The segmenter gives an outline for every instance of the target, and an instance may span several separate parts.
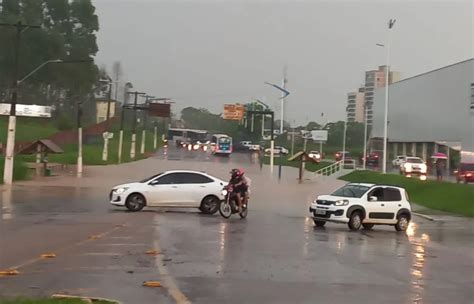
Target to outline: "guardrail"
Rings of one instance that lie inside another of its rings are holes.
[[[342,161],[339,161],[332,164],[322,168],[312,173],[313,177],[324,175],[322,176],[328,176],[333,174],[341,170],[342,168]]]
[[[349,167],[349,168],[354,169],[356,168],[356,164],[355,160],[346,160],[343,162],[342,160],[322,168],[312,173],[313,177],[320,176],[329,176]]]

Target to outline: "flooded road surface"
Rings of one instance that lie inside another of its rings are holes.
[[[0,296],[50,295],[54,292],[115,298],[127,303],[447,303],[471,303],[474,296],[473,280],[474,266],[474,223],[472,219],[444,216],[432,222],[415,216],[407,233],[396,233],[393,227],[376,226],[373,231],[350,232],[345,225],[327,224],[324,229],[314,228],[308,213],[309,202],[318,194],[327,193],[343,183],[330,178],[302,184],[296,182],[297,170],[285,167],[281,181],[245,154],[236,154],[229,158],[216,158],[203,153],[186,155],[184,151],[174,151],[166,157],[162,154],[150,159],[120,166],[88,168],[84,178],[56,178],[19,184],[10,189],[2,188],[2,208],[0,224],[0,270],[18,268],[19,275],[0,277]],[[231,167],[243,167],[252,181],[252,193],[248,218],[244,220],[234,216],[227,220],[218,214],[211,216],[201,214],[195,210],[149,209],[135,214],[107,204],[108,191],[112,185],[137,179],[160,171],[174,168],[203,170],[225,179]],[[143,287],[142,282],[148,280],[160,281],[162,288]],[[43,253],[56,253],[56,258],[40,258]]]

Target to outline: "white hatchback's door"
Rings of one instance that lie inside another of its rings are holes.
[[[363,222],[384,223],[390,223],[393,218],[393,214],[391,214],[390,208],[390,204],[384,200],[384,187],[376,187],[370,191],[367,196],[366,211],[366,217]],[[371,200],[371,197],[375,197],[377,200]]]
[[[392,221],[392,223],[396,223],[396,217],[398,210],[400,210],[402,206],[402,197],[399,189],[390,187],[384,187],[383,201],[384,205],[385,208],[384,213],[386,216],[387,220]]]

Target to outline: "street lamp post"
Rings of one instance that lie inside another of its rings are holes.
[[[388,37],[386,45],[387,54],[387,58],[385,74],[385,99],[384,122],[384,127],[383,150],[383,163],[382,170],[384,174],[386,173],[387,159],[387,152],[388,130],[388,117],[389,95],[389,87],[390,53],[391,33],[391,29],[392,29],[396,21],[395,19],[390,19],[388,25]]]
[[[366,168],[367,147],[367,142],[368,124],[368,106],[367,102],[364,102],[364,133],[363,152],[363,170],[367,169]]]
[[[18,91],[19,81],[18,83],[19,71],[20,48],[21,34],[25,28],[40,28],[40,26],[23,25],[20,20],[17,24],[12,24],[0,23],[0,26],[15,27],[16,29],[16,36],[14,46],[15,57],[14,61],[13,80],[12,93],[10,111],[9,119],[8,124],[8,131],[7,138],[5,159],[4,170],[4,183],[7,185],[12,184],[13,178],[13,170],[15,137],[16,123],[16,107]]]
[[[78,146],[77,167],[77,175],[78,177],[82,177],[83,167],[83,157],[82,148],[83,144],[82,125],[82,113],[83,115],[82,109],[82,105],[83,101],[81,101],[77,103],[77,118],[78,138]]]

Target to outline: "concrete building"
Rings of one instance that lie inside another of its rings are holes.
[[[470,59],[431,71],[389,85],[388,140],[388,160],[393,159],[397,155],[419,156],[427,161],[433,153],[442,152],[450,156],[451,161],[447,163],[455,165],[459,160],[474,157],[474,59]],[[374,94],[374,121],[370,149],[378,151],[382,150],[384,126],[385,90],[379,88]]]
[[[364,121],[364,99],[365,95],[364,94],[365,88],[361,87],[363,88],[359,88],[358,92],[354,92],[348,93],[348,102],[346,112],[347,110],[347,122],[358,122],[363,123]]]
[[[105,121],[107,117],[107,113],[108,101],[106,100],[96,100],[96,123],[99,123]],[[116,102],[117,101],[111,100],[110,103],[110,118],[111,118],[115,116]]]
[[[385,80],[386,70],[387,66],[379,66],[378,70],[365,71],[365,94],[364,98],[367,109],[366,108],[367,122],[370,128],[373,124],[373,115],[374,95],[375,91],[379,88],[385,87]],[[400,73],[392,70],[389,74],[389,85],[400,80]]]

